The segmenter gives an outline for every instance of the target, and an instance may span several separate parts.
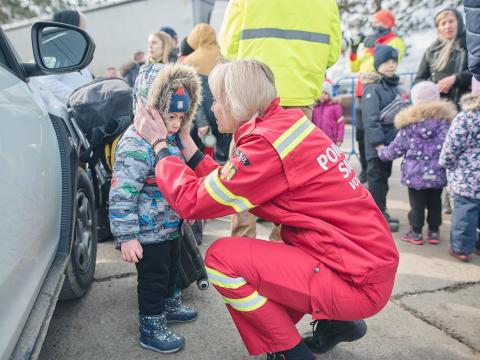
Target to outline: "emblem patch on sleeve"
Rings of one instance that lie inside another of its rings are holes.
[[[233,157],[238,157],[244,166],[249,166],[250,164],[250,162],[246,155],[239,149],[236,149],[233,154]]]
[[[237,169],[234,164],[229,161],[227,161],[221,169],[220,172],[220,179],[228,181],[232,179],[235,174],[237,173]]]

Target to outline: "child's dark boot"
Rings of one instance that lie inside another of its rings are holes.
[[[185,337],[176,334],[169,329],[167,325],[166,313],[161,313],[163,314],[150,316],[144,315],[139,315],[140,327],[139,325],[140,336],[139,340],[140,344],[143,348],[163,353],[173,353],[178,351],[185,345]]]
[[[166,299],[165,303],[165,307],[166,315],[168,323],[185,322],[190,322],[196,320],[198,316],[198,312],[195,308],[182,304],[181,299],[181,291],[176,291],[172,297]]]

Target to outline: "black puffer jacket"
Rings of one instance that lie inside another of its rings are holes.
[[[140,68],[142,64],[136,64],[138,63],[132,61],[124,65],[120,68],[120,75],[126,80],[129,85],[133,88],[136,78],[138,75]]]
[[[468,51],[468,61],[469,69],[473,74],[476,78],[476,79],[480,81],[480,0],[464,0],[464,7],[466,15],[466,24],[467,32],[466,39]]]
[[[364,127],[366,156],[368,161],[378,157],[377,151],[374,147],[381,144],[386,145],[391,143],[395,137],[397,131],[393,123],[385,124],[381,119],[381,112],[394,101],[400,94],[397,87],[399,83],[399,77],[395,75],[392,77],[388,77],[375,73],[365,73],[363,79],[364,88],[362,94],[362,118]]]
[[[423,57],[416,75],[415,84],[419,82],[429,80],[436,83],[447,76],[456,75],[455,83],[447,94],[442,96],[458,104],[462,95],[468,92],[471,84],[471,79],[472,75],[468,69],[465,28],[461,14],[456,9],[449,9],[456,14],[458,22],[458,35],[454,49],[444,70],[434,71],[434,64],[439,54],[443,47],[443,45],[440,39],[435,40],[427,49]]]

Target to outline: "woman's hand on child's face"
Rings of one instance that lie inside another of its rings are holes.
[[[125,242],[121,244],[121,251],[123,260],[127,262],[134,263],[138,263],[143,257],[143,249],[140,243],[137,239],[133,239]]]
[[[160,136],[166,138],[168,132],[166,128],[165,124],[161,116],[157,110],[153,109],[147,110],[140,100],[137,103],[137,111],[134,120],[134,124],[137,132],[150,144],[154,143]]]

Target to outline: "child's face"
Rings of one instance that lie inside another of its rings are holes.
[[[165,115],[164,116],[164,121],[168,132],[168,136],[170,136],[177,133],[180,129],[182,123],[185,117],[185,114],[181,112],[172,112]]]
[[[331,98],[329,94],[325,92],[322,92],[322,94],[320,98],[321,103],[322,102],[326,102],[330,100]]]
[[[386,76],[389,77],[393,76],[395,73],[398,65],[396,60],[392,59],[389,60],[383,63],[379,66],[377,71],[381,74]]]

